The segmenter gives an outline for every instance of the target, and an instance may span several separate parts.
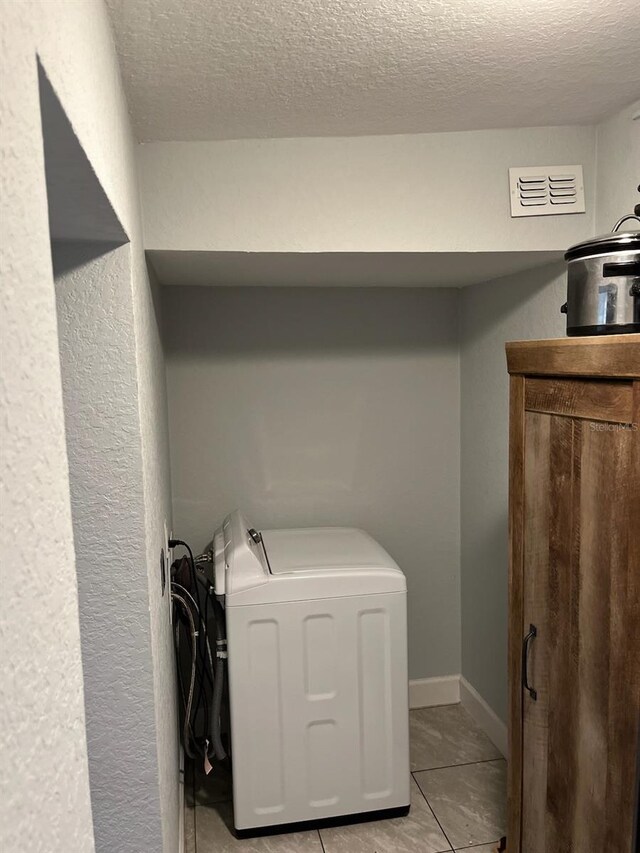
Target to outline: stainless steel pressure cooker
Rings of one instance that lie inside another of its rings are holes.
[[[620,226],[629,219],[640,221],[640,217],[631,214],[621,218],[614,227],[612,232],[572,246],[565,254],[565,259],[568,263],[568,278],[567,301],[560,309],[567,314],[567,336],[593,335],[640,332],[640,231],[619,231]]]

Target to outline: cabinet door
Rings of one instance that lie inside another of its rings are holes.
[[[524,428],[523,584],[522,637],[533,633],[522,667],[531,687],[522,694],[522,755],[521,852],[533,853],[632,853],[637,797],[638,732],[640,709],[640,581],[640,476],[640,432],[618,423],[526,410]]]

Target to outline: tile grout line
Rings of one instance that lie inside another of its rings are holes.
[[[445,831],[436,815],[434,810],[415,776],[418,773],[427,773],[431,770],[447,769],[451,768],[471,766],[483,763],[496,763],[500,761],[507,763],[507,759],[504,757],[494,759],[486,759],[474,762],[468,762],[461,764],[432,768],[428,770],[418,771],[411,771],[411,775],[414,779],[419,789],[447,840],[451,846],[453,853],[464,853],[467,849],[473,853],[473,849],[489,844],[497,843],[499,839],[492,840],[485,842],[481,842],[461,848],[454,848],[452,843]]]
[[[410,775],[418,786],[419,791],[435,820],[449,846],[450,853],[456,853],[456,850],[439,820],[427,797],[414,775],[420,773],[425,773],[436,770],[470,766],[483,763],[494,763],[500,761],[506,761],[505,757],[498,757],[489,759],[481,759],[477,761],[431,767],[424,770],[411,770]],[[194,846],[194,853],[197,853],[198,849],[197,812],[198,805],[196,801],[196,779],[194,773],[191,781],[193,806]],[[457,849],[463,851],[468,849],[473,853],[473,849],[487,843],[494,843],[492,841]],[[223,803],[232,802],[232,798],[225,798],[206,805],[215,805]],[[326,853],[323,840],[319,829],[317,829],[318,837],[321,845],[322,853]]]
[[[499,761],[507,761],[502,755],[501,757],[489,759],[481,759],[476,761],[466,762],[449,765],[444,765],[422,769],[417,769],[411,770],[411,773],[418,773],[429,772],[433,770],[447,769],[457,767],[461,767],[484,763],[489,763]]]
[[[449,845],[451,853],[455,853],[453,846],[448,836],[440,822],[437,817],[432,807],[422,789],[418,781],[415,777],[413,772],[410,773],[428,807],[445,838],[445,839]]]
[[[315,830],[317,831],[321,846],[323,853],[326,853],[320,830],[319,829]]]

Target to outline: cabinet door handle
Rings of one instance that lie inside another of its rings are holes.
[[[528,681],[528,659],[530,643],[537,635],[537,628],[532,624],[530,624],[529,631],[523,640],[522,653],[522,685],[529,693],[532,699],[535,701],[537,700],[537,691],[531,687]]]

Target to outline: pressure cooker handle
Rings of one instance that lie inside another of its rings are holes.
[[[622,223],[630,219],[633,219],[640,223],[640,216],[633,214],[628,214],[622,217],[617,221],[612,230],[613,232],[617,232]]]
[[[633,260],[631,261],[610,262],[603,264],[602,278],[624,276],[629,276],[640,277],[640,260]]]

